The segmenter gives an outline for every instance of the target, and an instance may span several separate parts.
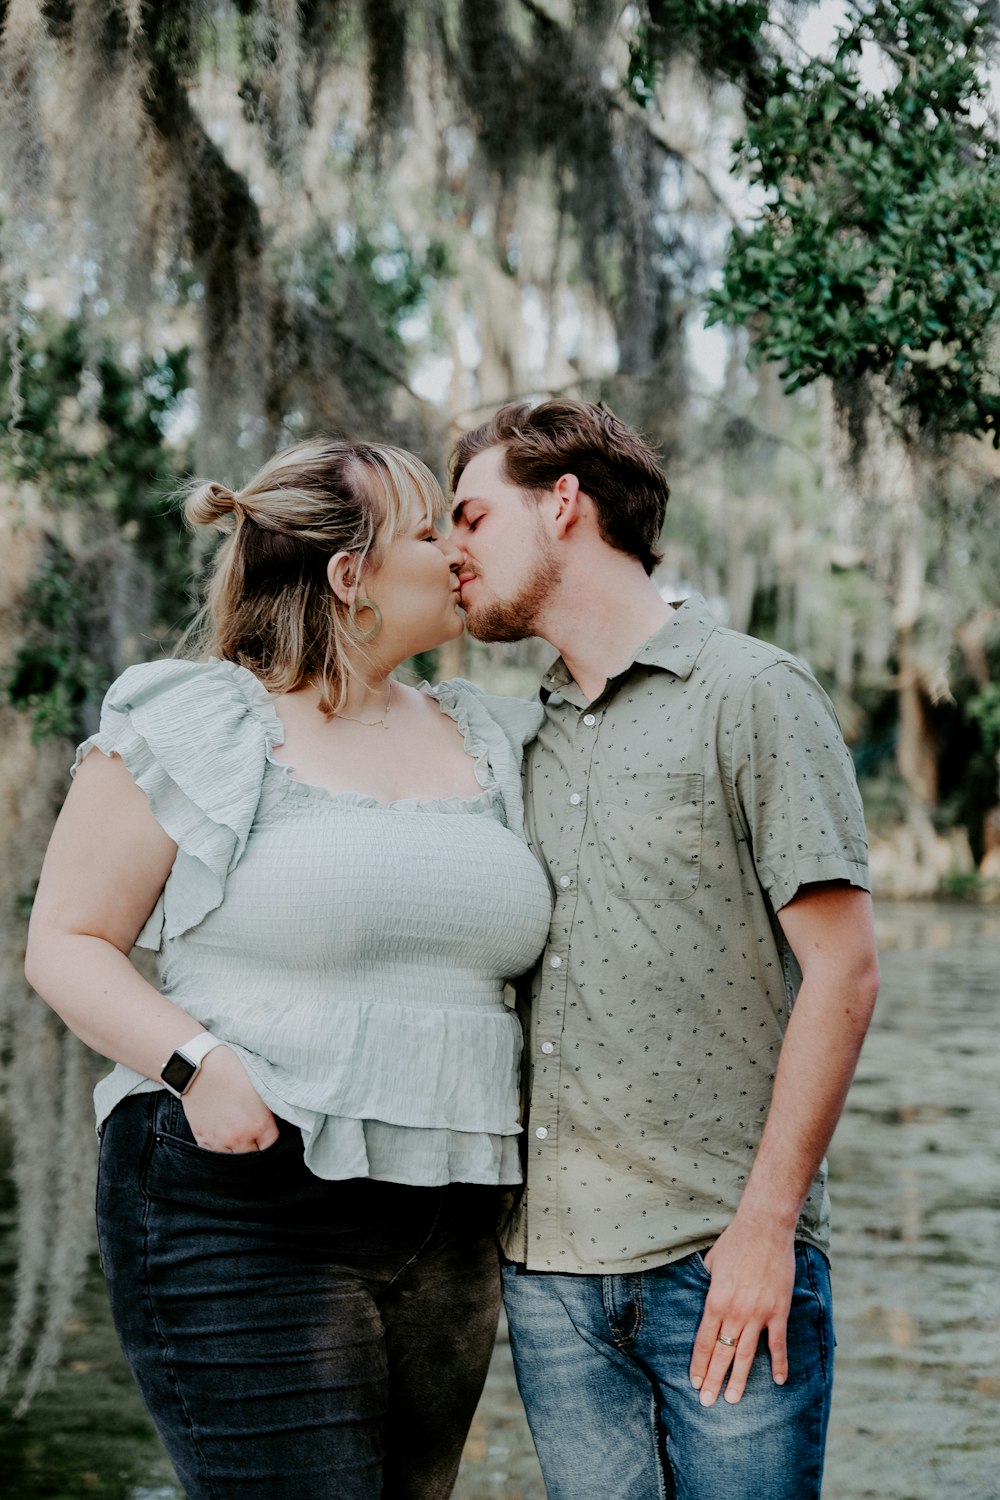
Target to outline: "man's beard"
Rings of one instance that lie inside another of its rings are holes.
[[[495,598],[479,604],[471,604],[466,610],[466,627],[471,635],[484,642],[514,642],[539,634],[538,625],[540,614],[561,579],[562,568],[548,537],[539,538],[539,550],[535,563],[515,596],[505,600]]]

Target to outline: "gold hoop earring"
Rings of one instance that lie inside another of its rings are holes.
[[[380,607],[374,602],[364,596],[358,596],[350,605],[348,611],[348,619],[352,634],[360,643],[366,643],[375,639],[381,630],[382,624],[382,615]],[[363,628],[358,625],[356,616],[359,611],[370,611],[372,615],[372,622],[369,627]]]

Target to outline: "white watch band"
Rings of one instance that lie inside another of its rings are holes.
[[[208,1053],[216,1047],[223,1044],[223,1040],[206,1031],[200,1033],[190,1042],[175,1050],[179,1051],[198,1068]]]
[[[183,1097],[194,1081],[205,1057],[214,1048],[223,1044],[223,1040],[207,1032],[200,1032],[189,1042],[175,1049],[161,1070],[160,1079],[163,1086],[176,1097]]]

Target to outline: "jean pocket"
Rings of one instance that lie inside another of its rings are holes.
[[[263,1150],[237,1153],[211,1151],[196,1144],[180,1100],[164,1091],[157,1101],[154,1118],[154,1136],[145,1167],[143,1186],[149,1197],[194,1205],[201,1203],[215,1207],[222,1201],[245,1205],[279,1194],[299,1175],[295,1171],[296,1159],[301,1163],[303,1146],[300,1130],[278,1118],[279,1135],[274,1142]]]
[[[704,1259],[704,1255],[707,1251],[694,1251],[689,1258],[691,1263],[692,1269],[699,1274],[707,1282],[711,1282],[711,1272]]]
[[[788,1325],[788,1339],[790,1354],[802,1365],[817,1364],[828,1380],[832,1375],[833,1351],[835,1343],[829,1264],[824,1254],[815,1247],[803,1242],[796,1242],[796,1273]]]

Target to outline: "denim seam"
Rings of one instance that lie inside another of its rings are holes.
[[[660,1412],[658,1394],[655,1383],[651,1381],[650,1412],[650,1420],[653,1452],[658,1484],[658,1500],[668,1500],[667,1477],[664,1468],[666,1457],[666,1441],[661,1445],[660,1437],[663,1425]]]
[[[650,1406],[650,1422],[653,1452],[658,1484],[658,1500],[669,1500],[665,1465],[668,1461],[666,1435],[662,1418],[657,1383],[651,1371],[645,1371],[651,1387]],[[645,1315],[644,1293],[646,1286],[646,1275],[639,1272],[636,1277],[636,1288],[634,1300],[636,1311],[636,1321],[631,1340],[637,1339],[644,1325]],[[661,1430],[665,1439],[661,1445]],[[671,1472],[671,1484],[673,1487],[673,1476]]]
[[[613,1298],[611,1292],[612,1277],[604,1274],[601,1278],[601,1297],[605,1318],[611,1333],[613,1343],[618,1347],[618,1342],[615,1322],[613,1314]]]
[[[604,1277],[602,1287],[603,1299],[615,1347],[618,1351],[627,1355],[640,1367],[650,1384],[650,1399],[649,1418],[653,1460],[657,1476],[658,1500],[668,1500],[667,1479],[660,1442],[661,1421],[656,1382],[641,1360],[637,1360],[628,1347],[636,1342],[643,1328],[645,1312],[644,1299],[645,1276],[640,1272],[633,1277],[632,1303],[635,1315],[634,1327],[627,1336],[619,1337],[608,1303],[614,1277]]]
[[[98,1143],[97,1168],[95,1180],[94,1201],[95,1222],[99,1265],[102,1273],[107,1279],[107,1272],[105,1266],[102,1239],[100,1232],[100,1222],[97,1207],[100,1201],[100,1193],[102,1169],[103,1145],[103,1136],[104,1132],[103,1122],[98,1128]]]
[[[818,1325],[819,1339],[824,1379],[828,1384],[831,1378],[830,1355],[827,1337],[827,1319],[825,1311],[825,1302],[819,1291],[816,1283],[812,1256],[809,1252],[810,1247],[804,1245],[803,1248],[809,1286],[819,1312]]]
[[[644,1311],[642,1292],[643,1285],[642,1274],[635,1276],[636,1289],[631,1299],[635,1310],[635,1321],[632,1329],[627,1335],[621,1331],[617,1321],[612,1293],[612,1287],[615,1280],[622,1279],[613,1275],[602,1277],[602,1301],[614,1345],[621,1352],[625,1352],[637,1339],[643,1327]]]
[[[817,1287],[815,1277],[813,1255],[822,1253],[807,1245],[801,1245],[806,1267],[806,1278],[817,1310],[818,1339],[822,1363],[822,1374],[827,1393],[827,1418],[829,1414],[829,1396],[832,1378],[826,1330],[827,1323],[826,1304]],[[820,1494],[825,1463],[825,1423],[814,1405],[804,1417],[811,1430],[812,1436],[811,1450],[816,1466],[816,1496]]]
[[[419,1260],[431,1242],[440,1224],[444,1207],[443,1198],[436,1211],[430,1227],[424,1239],[386,1284],[384,1291],[392,1289],[400,1278]]]
[[[160,1345],[160,1363],[171,1386],[187,1427],[193,1451],[198,1455],[207,1491],[218,1497],[218,1492],[210,1477],[211,1470],[196,1435],[190,1412],[168,1357],[169,1345],[157,1315],[151,1294],[149,1238],[149,1219],[151,1200],[147,1187],[148,1170],[159,1133],[157,1121],[158,1106],[164,1096],[170,1098],[164,1090],[158,1095],[151,1096],[156,1102],[150,1112],[150,1128],[140,1170],[143,1195],[142,1228],[143,1232],[144,1297],[149,1317]]]
[[[641,1272],[636,1278],[636,1287],[634,1296],[635,1318],[635,1324],[630,1337],[630,1342],[637,1340],[643,1328],[644,1320],[644,1300],[643,1296],[644,1282]]]

